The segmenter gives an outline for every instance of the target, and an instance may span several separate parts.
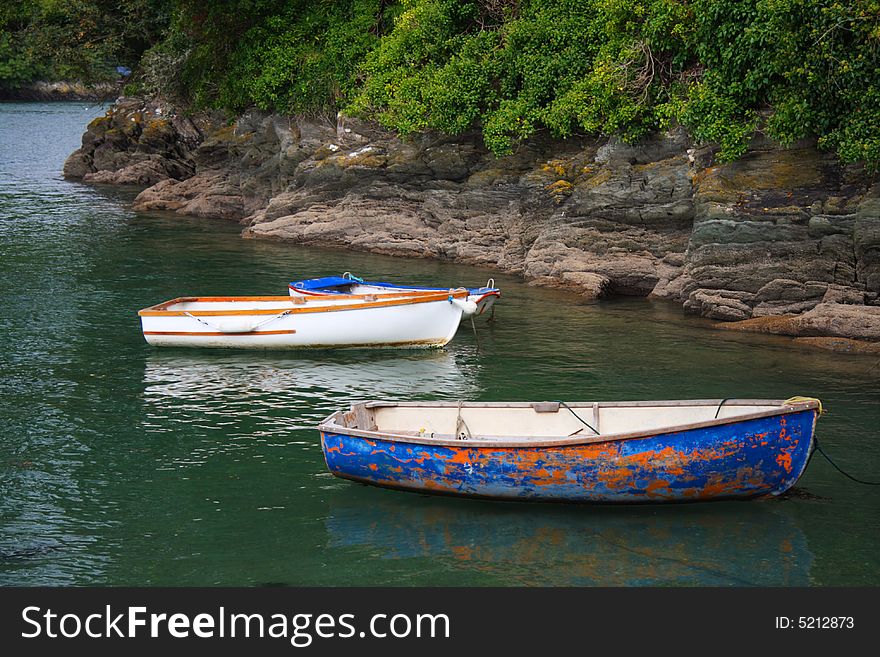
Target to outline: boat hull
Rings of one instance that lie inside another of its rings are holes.
[[[442,347],[454,337],[460,322],[462,311],[461,306],[444,298],[438,300],[384,305],[380,303],[366,307],[330,308],[322,312],[293,312],[273,319],[266,324],[266,314],[249,316],[238,311],[227,316],[194,317],[189,315],[156,313],[141,316],[144,337],[150,345],[164,347],[238,348],[263,349],[348,348],[422,348]],[[257,326],[252,330],[239,330],[243,326]]]
[[[812,450],[816,410],[809,409],[783,414],[636,438],[553,446],[467,446],[429,445],[371,438],[343,433],[321,432],[322,447],[328,468],[336,476],[375,485],[419,492],[505,500],[610,503],[637,503],[740,499],[782,494],[791,487],[803,473]]]

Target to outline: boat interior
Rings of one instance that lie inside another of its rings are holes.
[[[299,296],[251,296],[229,297],[183,297],[164,302],[145,309],[140,312],[163,312],[172,313],[216,311],[268,310],[281,311],[307,305],[311,307],[332,307],[373,302],[378,300],[417,297],[421,299],[446,298],[444,292],[435,293],[403,292],[398,294],[386,294],[379,296],[372,294],[353,295]],[[456,297],[462,297],[467,293],[457,293]]]
[[[320,305],[338,305],[342,303],[352,303],[352,299],[328,298],[319,297],[309,298],[294,298],[289,295],[285,297],[270,297],[254,298],[242,297],[238,299],[232,298],[213,298],[207,297],[192,299],[185,299],[167,306],[165,309],[169,311],[183,311],[190,312],[203,310],[276,309],[280,310],[299,306],[306,304],[311,306]]]
[[[425,438],[445,439],[462,438],[493,441],[506,441],[606,436],[656,430],[779,410],[784,402],[760,400],[705,400],[695,401],[648,402],[583,402],[564,404],[560,402],[498,403],[491,404],[444,402],[426,404],[385,402],[370,402],[354,405],[350,411],[338,414],[334,421],[346,428]]]

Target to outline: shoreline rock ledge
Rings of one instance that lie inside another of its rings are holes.
[[[371,123],[340,116],[335,122],[247,112],[232,124],[211,113],[188,115],[162,102],[123,97],[105,115],[93,121],[63,169],[66,177],[92,182],[148,186],[135,198],[135,210],[159,210],[242,222],[244,237],[290,241],[401,256],[445,259],[520,275],[532,284],[567,289],[593,299],[616,294],[646,296],[678,302],[686,312],[718,320],[722,328],[792,335],[805,344],[838,350],[880,353],[880,183],[860,166],[843,164],[806,141],[785,149],[756,137],[746,155],[734,163],[718,164],[710,147],[695,148],[683,131],[666,132],[633,147],[607,138],[531,139],[506,158],[488,154],[477,133],[452,137],[428,133],[405,141]]]

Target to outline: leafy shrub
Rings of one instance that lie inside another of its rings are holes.
[[[307,0],[235,0],[207,5],[201,2],[181,0],[182,13],[175,26],[188,36],[194,45],[187,63],[185,75],[190,82],[196,104],[222,107],[236,112],[251,106],[287,113],[308,113],[332,111],[345,102],[357,82],[357,67],[367,52],[377,45],[384,20],[385,3],[380,0],[311,1]]]
[[[362,69],[367,78],[349,110],[376,118],[386,126],[407,133],[428,128],[457,133],[479,125],[488,147],[498,154],[510,152],[516,141],[544,130],[562,138],[578,133],[615,135],[631,142],[652,131],[682,123],[700,140],[718,142],[721,160],[735,159],[745,151],[755,130],[763,130],[786,145],[810,135],[848,161],[864,160],[875,169],[880,163],[880,73],[880,2],[876,0],[663,0],[524,0],[520,2],[469,2],[462,0],[406,0],[392,31],[368,55]]]
[[[36,79],[100,81],[116,78],[116,65],[134,66],[146,49],[160,38],[168,23],[172,0],[5,0],[0,6],[0,86],[14,87]]]
[[[654,131],[684,124],[698,140],[718,143],[720,159],[731,160],[743,154],[756,130],[786,144],[811,137],[846,161],[863,161],[876,170],[880,163],[880,0],[223,0],[9,0],[0,7],[0,85],[12,86],[43,76],[97,79],[112,74],[111,63],[141,63],[134,77],[140,93],[174,95],[197,106],[221,107],[234,114],[252,106],[283,113],[333,113],[340,110],[372,118],[404,135],[428,129],[454,134],[477,129],[493,153],[510,153],[519,141],[542,131],[563,138],[579,134],[615,135],[631,143]]]

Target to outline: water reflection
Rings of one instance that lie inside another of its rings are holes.
[[[774,506],[775,501],[667,507],[632,507],[622,508],[503,504],[446,500],[381,491],[359,496],[356,489],[342,502],[334,502],[325,523],[331,548],[353,548],[381,554],[383,559],[400,560],[415,558],[441,559],[456,567],[499,576],[504,584],[633,586],[668,585],[808,586],[813,558],[803,533],[793,520]]]
[[[416,350],[371,353],[359,351],[307,353],[291,356],[278,352],[263,354],[236,352],[220,355],[181,355],[177,353],[151,353],[145,360],[145,394],[149,397],[196,400],[214,403],[217,395],[231,398],[249,394],[321,395],[325,397],[343,395],[347,398],[380,398],[403,395],[455,396],[472,394],[477,391],[475,377],[478,364],[465,362],[462,354],[454,354],[444,350]]]
[[[143,392],[148,420],[162,420],[161,426],[168,429],[168,419],[186,422],[189,416],[203,422],[207,418],[224,425],[226,434],[235,437],[237,423],[247,420],[248,432],[256,428],[264,434],[302,429],[313,430],[317,422],[333,411],[346,407],[354,401],[375,398],[473,398],[479,391],[476,377],[479,366],[466,352],[431,351],[318,353],[301,355],[232,353],[220,355],[202,354],[155,353],[148,356],[145,363]]]

